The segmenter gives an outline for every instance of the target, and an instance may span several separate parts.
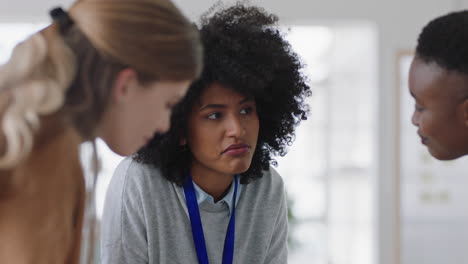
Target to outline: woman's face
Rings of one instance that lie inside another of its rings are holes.
[[[257,142],[259,130],[259,121],[256,109],[256,104],[254,100],[229,89],[218,83],[213,83],[206,88],[201,95],[200,99],[194,104],[189,119],[187,143],[191,151],[193,158],[192,168],[196,166],[218,173],[232,175],[245,172],[250,166]]]
[[[107,144],[113,151],[120,155],[129,155],[134,153],[147,143],[156,133],[163,133],[167,131],[170,125],[170,117],[172,108],[185,94],[191,81],[159,81],[141,85],[136,78],[126,83],[127,87],[119,87],[118,80],[114,92],[113,101],[104,114],[101,124],[98,130],[98,134]]]

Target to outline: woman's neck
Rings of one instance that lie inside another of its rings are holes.
[[[215,202],[216,202],[223,198],[231,184],[235,175],[230,174],[226,174],[215,171],[202,165],[196,162],[191,165],[191,172],[192,180],[204,191],[213,197]]]

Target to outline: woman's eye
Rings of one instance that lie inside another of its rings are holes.
[[[241,114],[248,114],[252,112],[253,111],[252,107],[248,107],[246,108],[245,108],[241,110],[240,111]]]
[[[207,116],[208,119],[213,120],[219,119],[221,117],[221,113],[215,112],[217,113],[213,113]]]

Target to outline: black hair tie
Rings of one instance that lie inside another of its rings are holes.
[[[62,9],[61,7],[57,7],[57,8],[52,9],[49,13],[52,18],[57,25],[58,25],[60,33],[63,34],[74,24],[73,20],[70,17],[67,12]]]

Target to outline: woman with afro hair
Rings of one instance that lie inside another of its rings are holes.
[[[278,28],[278,18],[259,8],[239,3],[227,8],[214,7],[201,18],[200,33],[205,52],[204,57],[204,69],[199,80],[193,83],[184,99],[174,108],[170,130],[166,134],[156,136],[134,156],[125,160],[118,166],[109,187],[104,211],[102,249],[104,263],[237,263],[241,264],[287,263],[287,242],[288,224],[286,199],[282,179],[270,165],[275,163],[274,156],[285,155],[287,147],[292,143],[296,126],[306,118],[308,107],[304,100],[311,92],[301,71],[303,66]]]

